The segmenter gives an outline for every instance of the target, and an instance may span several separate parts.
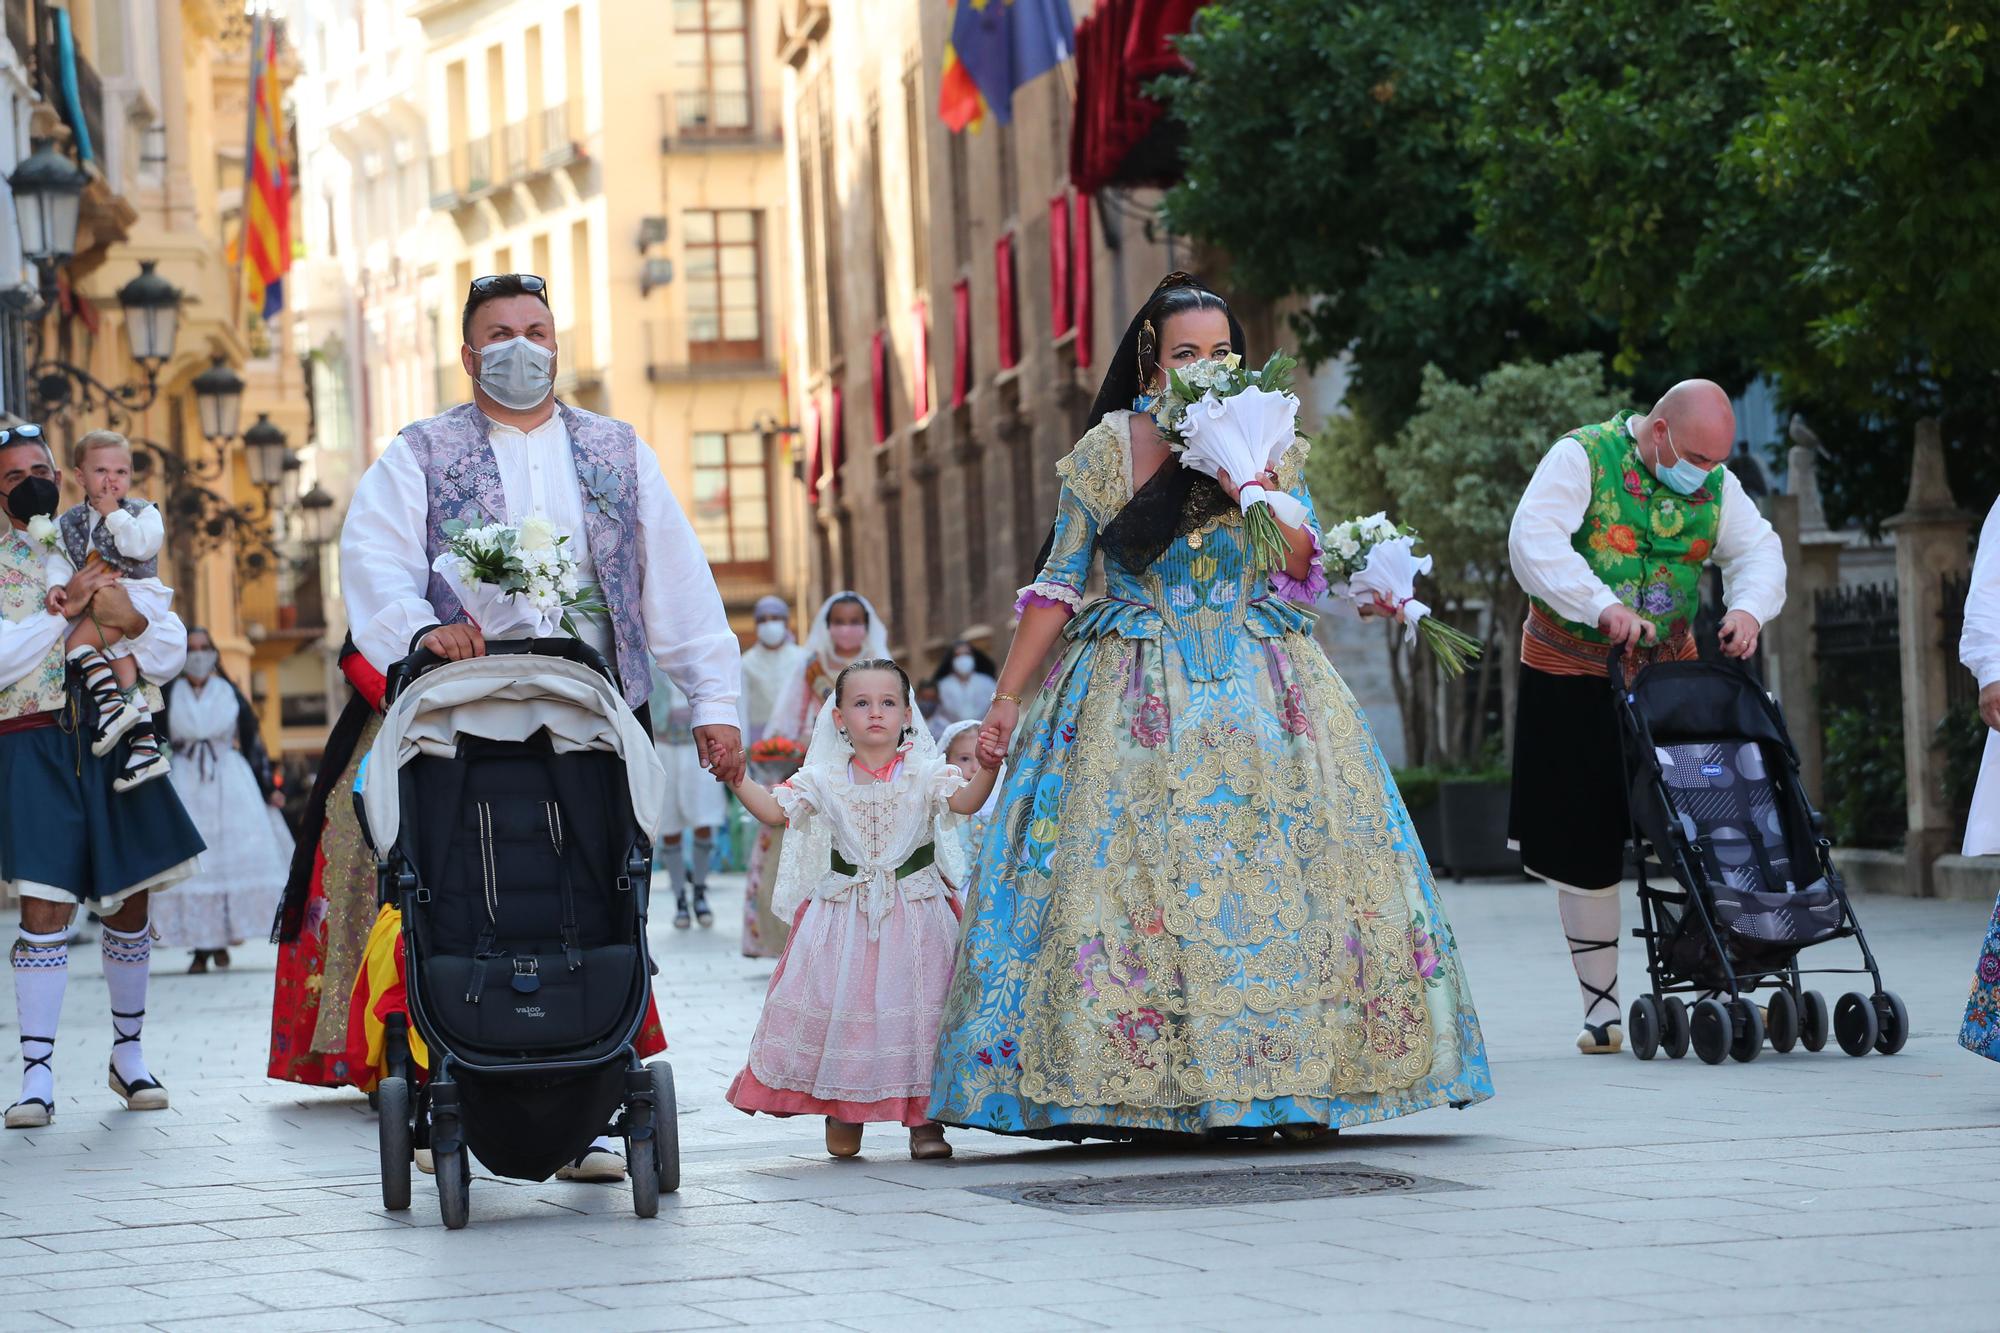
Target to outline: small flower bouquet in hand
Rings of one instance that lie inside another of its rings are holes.
[[[751,764],[762,766],[765,772],[778,777],[785,777],[796,771],[803,762],[805,751],[798,742],[783,736],[766,736],[749,747],[748,758]]]
[[[1409,641],[1422,639],[1448,676],[1457,677],[1484,652],[1481,642],[1432,616],[1426,604],[1414,597],[1414,578],[1432,572],[1433,557],[1414,555],[1417,532],[1380,512],[1326,528],[1322,538],[1325,551],[1322,562],[1331,582],[1329,594],[1358,613],[1364,608],[1404,623]]]
[[[574,616],[602,616],[609,610],[596,589],[578,584],[577,559],[567,535],[558,534],[547,518],[535,514],[517,525],[491,523],[479,527],[460,519],[444,524],[447,547],[432,564],[486,636],[497,638],[518,634],[545,636],[557,630],[577,638]]]
[[[1251,555],[1261,569],[1283,568],[1291,552],[1278,521],[1297,527],[1307,521],[1305,507],[1291,495],[1266,489],[1259,479],[1276,464],[1295,439],[1299,403],[1291,388],[1296,359],[1278,350],[1259,371],[1246,369],[1235,354],[1220,361],[1202,360],[1169,371],[1166,387],[1149,409],[1165,441],[1184,465],[1211,476],[1226,471],[1238,488]]]

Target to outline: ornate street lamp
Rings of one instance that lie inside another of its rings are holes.
[[[140,260],[140,274],[120,288],[117,297],[125,315],[125,325],[132,358],[145,369],[150,384],[161,365],[172,359],[183,292],[155,271],[157,260]]]
[[[309,544],[316,547],[323,545],[331,536],[327,529],[335,503],[334,497],[317,483],[298,502],[303,515],[304,536]]]
[[[229,365],[225,356],[215,355],[210,368],[195,376],[192,382],[203,434],[208,441],[218,443],[232,439],[238,432],[245,381]]]
[[[259,413],[258,420],[242,434],[250,480],[263,491],[268,498],[273,488],[281,483],[286,459],[289,453],[287,437],[280,427],[270,421],[268,413]]]
[[[87,174],[56,149],[53,138],[42,137],[31,140],[31,153],[7,178],[15,200],[24,258],[41,268],[45,292],[53,291],[53,265],[74,256],[80,215],[80,196],[88,180]]]

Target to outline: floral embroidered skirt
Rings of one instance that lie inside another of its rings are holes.
[[[885,1122],[923,1126],[941,1013],[958,933],[957,919],[947,897],[942,893],[900,901],[881,922],[878,938],[869,938],[868,920],[857,897],[808,901],[800,910],[768,992],[746,1065],[728,1090],[728,1100],[743,1111],[781,1115],[827,1115],[852,1123]],[[917,873],[937,877],[935,869]]]
[[[1365,718],[1315,642],[1300,633],[1267,640],[1241,636],[1234,671],[1221,680],[1191,681],[1173,644],[1110,635],[1073,641],[1022,719],[1005,787],[972,877],[958,964],[946,1005],[928,1113],[946,1123],[1055,1138],[1131,1130],[1197,1132],[1289,1124],[1351,1125],[1488,1098],[1492,1089],[1480,1028],[1429,866]]]
[[[1977,963],[1959,1039],[1962,1046],[1989,1059],[2000,1061],[2000,902],[1996,902],[1995,912],[1989,924]]]

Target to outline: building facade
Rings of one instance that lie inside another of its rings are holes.
[[[474,276],[529,271],[547,279],[559,330],[558,393],[573,404],[629,420],[660,457],[667,479],[692,519],[732,613],[746,626],[751,601],[774,590],[797,596],[804,573],[803,524],[785,525],[785,400],[780,354],[787,287],[782,241],[787,234],[775,10],[757,0],[418,0],[408,10],[421,27],[429,169],[427,257],[437,404],[464,402],[470,388],[458,361],[460,308]]]
[[[1015,91],[1010,125],[989,114],[978,130],[954,135],[937,117],[938,77],[952,19],[951,7],[908,0],[784,0],[780,41],[786,81],[786,170],[792,194],[791,264],[801,276],[789,330],[801,463],[809,484],[814,594],[853,586],[883,609],[898,656],[927,671],[961,633],[1004,650],[1018,588],[1025,584],[1054,512],[1057,462],[1083,432],[1105,363],[1135,308],[1167,270],[1190,263],[1187,248],[1150,223],[1157,194],[1077,195],[1067,179],[1073,93],[1060,69]]]

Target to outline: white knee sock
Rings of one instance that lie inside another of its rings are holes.
[[[68,929],[42,934],[21,930],[11,955],[24,1065],[20,1100],[39,1099],[53,1105],[53,1073],[50,1067],[68,973]]]
[[[688,874],[683,841],[663,844],[662,858],[669,875],[674,892],[678,895],[684,895],[688,887]]]
[[[692,836],[691,879],[696,888],[705,889],[715,847],[713,830],[697,830]]]
[[[114,1042],[111,1052],[111,1065],[127,1084],[150,1077],[140,1040],[147,993],[152,940],[149,925],[142,925],[136,933],[117,932],[106,925],[101,934],[102,963],[109,993],[115,1038],[133,1038]]]
[[[1558,893],[1560,917],[1585,1005],[1585,1023],[1599,1025],[1620,1020],[1621,1012],[1617,996],[1617,945],[1620,931],[1621,911],[1616,889],[1605,891],[1577,892],[1563,887]],[[1609,947],[1589,947],[1607,942]]]

